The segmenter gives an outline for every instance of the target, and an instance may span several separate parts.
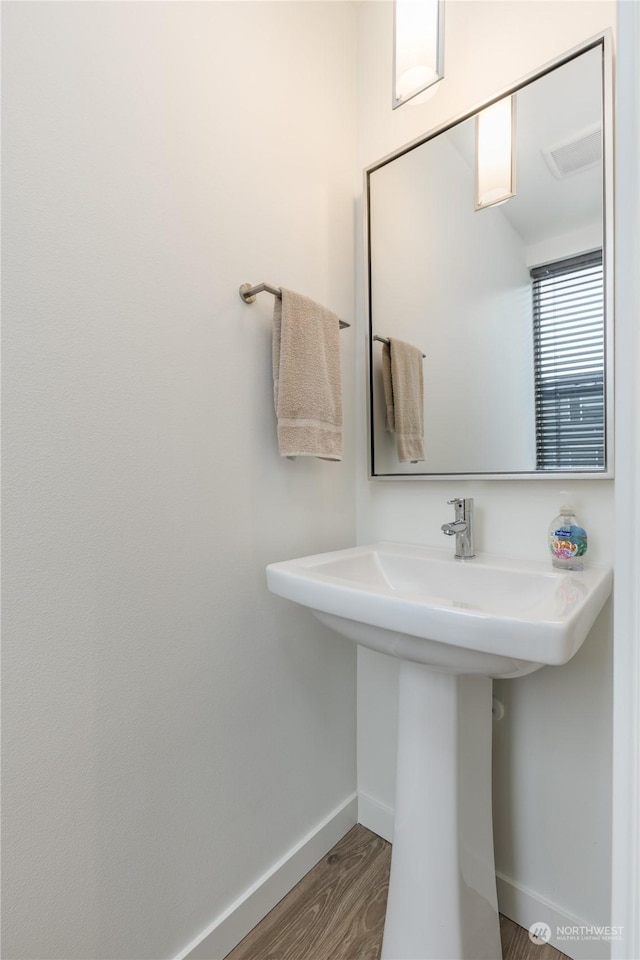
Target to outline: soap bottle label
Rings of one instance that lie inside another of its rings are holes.
[[[587,536],[585,530],[581,527],[572,524],[571,526],[561,526],[552,531],[550,535],[550,549],[553,556],[559,560],[571,560],[585,555],[587,550]]]

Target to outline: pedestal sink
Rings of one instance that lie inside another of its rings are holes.
[[[462,563],[443,550],[395,543],[379,543],[271,564],[266,571],[270,591],[310,608],[321,622],[361,645],[400,658],[397,781],[391,876],[381,960],[501,960],[491,816],[491,678],[521,677],[543,666],[564,664],[577,652],[610,593],[613,574],[606,568],[590,567],[581,572],[559,571],[544,563],[481,555]]]

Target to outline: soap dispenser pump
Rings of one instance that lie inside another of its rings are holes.
[[[584,528],[577,522],[573,505],[566,503],[561,506],[559,515],[552,522],[549,528],[549,547],[552,557],[553,566],[561,569],[579,571],[584,569],[584,556],[587,551],[587,534]]]

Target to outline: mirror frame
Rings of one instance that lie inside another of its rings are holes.
[[[515,480],[611,479],[614,475],[614,223],[614,109],[612,55],[612,30],[608,28],[526,75],[513,84],[406,144],[364,169],[366,287],[365,294],[368,348],[367,363],[367,400],[368,476],[370,480]],[[506,473],[376,473],[374,459],[373,403],[374,337],[371,296],[371,252],[370,177],[375,171],[460,123],[472,118],[485,108],[598,46],[602,48],[603,200],[603,237],[605,336],[605,469],[597,471],[541,471]]]

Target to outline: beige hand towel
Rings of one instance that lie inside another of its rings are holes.
[[[274,401],[277,418],[277,431],[280,454],[287,457],[312,456],[330,460],[341,460],[343,443],[342,424],[342,386],[340,356],[339,319],[336,314],[301,295],[282,288],[282,298],[275,298],[273,320],[273,363]]]
[[[383,383],[387,412],[387,430],[396,433],[398,457],[400,462],[417,462],[425,459],[424,446],[424,407],[423,358],[421,350],[396,338],[390,338],[389,346],[385,343],[382,350],[382,365]]]

